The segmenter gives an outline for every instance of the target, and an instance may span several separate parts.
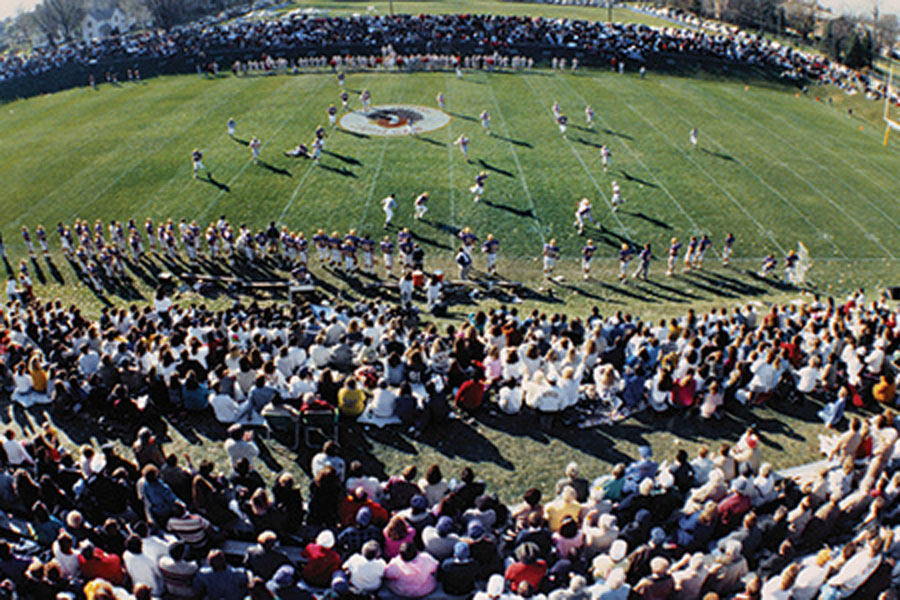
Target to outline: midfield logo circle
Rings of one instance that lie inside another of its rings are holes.
[[[353,111],[342,116],[339,122],[340,127],[353,132],[368,135],[393,137],[409,135],[411,131],[415,133],[423,133],[438,129],[450,122],[450,115],[438,109],[423,106],[399,104],[373,106],[367,111]]]

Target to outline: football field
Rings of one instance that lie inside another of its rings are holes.
[[[382,137],[328,128],[326,109],[331,103],[340,107],[338,81],[332,73],[204,79],[189,75],[71,91],[4,105],[0,133],[10,151],[0,165],[2,230],[12,263],[24,255],[19,229],[44,224],[57,251],[56,223],[83,220],[195,220],[203,227],[223,214],[233,223],[262,227],[273,221],[310,236],[318,229],[382,236],[381,198],[395,192],[399,206],[394,224],[409,227],[426,251],[426,263],[450,269],[456,231],[467,226],[483,239],[490,232],[500,240],[500,276],[538,284],[541,243],[556,238],[563,252],[561,272],[568,282],[555,294],[577,311],[588,301],[664,310],[669,305],[777,295],[779,288],[751,277],[768,251],[779,258],[802,242],[815,262],[809,278],[824,292],[840,292],[858,285],[890,284],[898,273],[898,147],[882,147],[877,103],[833,93],[817,87],[805,95],[790,87],[767,82],[600,71],[562,72],[539,70],[524,73],[467,72],[461,80],[450,73],[360,72],[346,77],[351,109],[360,109],[359,91],[371,90],[373,107],[402,104],[436,108],[436,94],[444,92],[450,121],[445,127],[413,136]],[[677,277],[660,283],[668,241],[705,233],[714,241],[707,273]],[[612,282],[621,243],[652,244],[657,259],[650,270],[657,281],[624,287]],[[599,248],[595,280],[582,283],[577,271],[583,241],[572,225],[578,199],[591,198],[598,226],[585,231]],[[329,129],[321,165],[282,154],[299,143],[309,145],[319,124]],[[79,296],[72,286],[74,274],[65,266],[41,295]],[[734,266],[725,271],[714,261],[728,230],[737,236]],[[412,199],[424,190],[432,194],[426,222],[413,222]],[[190,151],[200,148],[212,178],[191,179]],[[469,188],[480,171],[489,173],[483,202],[474,204]],[[557,100],[570,121],[566,137],[561,135],[550,107]],[[625,203],[616,213],[611,211],[611,182],[618,181]],[[260,164],[253,164],[246,142],[255,135],[262,143]],[[452,142],[461,134],[471,139],[469,164]],[[605,144],[612,153],[610,170],[603,171],[599,148]],[[477,117],[485,109],[491,116],[491,135],[484,132]],[[589,103],[596,112],[595,127],[586,127],[584,109]],[[235,138],[229,138],[224,125],[230,116],[238,122]],[[692,147],[688,140],[691,127],[700,129],[699,145]]]
[[[483,239],[490,232],[500,240],[500,276],[541,287],[538,257],[543,242],[555,238],[562,248],[561,283],[522,307],[584,315],[595,304],[603,314],[622,309],[644,316],[681,314],[727,303],[794,299],[798,292],[753,276],[766,252],[779,258],[802,242],[815,261],[808,279],[820,292],[841,295],[860,285],[869,288],[900,282],[898,145],[882,146],[881,105],[822,87],[804,93],[773,81],[650,73],[533,71],[526,73],[467,72],[461,80],[451,73],[350,73],[346,84],[352,109],[360,109],[359,91],[371,90],[373,107],[401,104],[436,108],[436,94],[444,92],[450,121],[443,127],[413,136],[383,137],[330,129],[321,165],[282,154],[299,143],[310,145],[315,127],[328,124],[326,108],[340,103],[337,78],[331,73],[208,79],[184,76],[70,91],[3,105],[0,132],[6,151],[0,164],[2,231],[13,271],[25,254],[20,229],[43,224],[50,236],[53,259],[28,262],[40,296],[75,303],[94,315],[104,302],[119,304],[150,296],[152,282],[131,271],[135,294],[92,294],[62,257],[54,228],[78,217],[92,222],[196,219],[201,227],[225,214],[233,224],[260,228],[273,221],[311,235],[318,229],[383,236],[381,201],[389,192],[398,195],[397,226],[408,226],[426,251],[426,266],[451,270],[456,231],[467,226]],[[641,416],[615,426],[583,431],[561,426],[546,434],[526,423],[489,415],[474,425],[459,421],[415,441],[387,431],[356,436],[354,450],[376,472],[394,473],[413,459],[421,468],[433,460],[453,469],[475,462],[481,475],[498,484],[506,500],[535,482],[549,486],[570,459],[578,459],[589,474],[635,454],[636,447],[649,442],[661,457],[672,458],[678,442],[692,451],[699,444],[736,440],[747,423],[757,423],[765,435],[766,459],[781,468],[817,458],[815,406],[742,409],[712,429],[692,418]],[[715,245],[703,272],[663,278],[665,250],[672,236],[682,240],[705,233]],[[622,242],[652,244],[656,255],[649,282],[616,283],[616,254]],[[578,268],[583,239],[572,226],[576,204],[584,195],[592,200],[598,225],[586,231],[600,248],[593,280],[582,282]],[[181,425],[169,429],[174,442],[197,459],[208,455],[222,433]],[[277,444],[267,476],[287,468],[302,478],[296,454]],[[733,265],[723,269],[716,259],[728,230],[737,236]],[[190,152],[200,148],[213,178],[191,179]],[[425,190],[432,195],[426,222],[414,222],[412,199]],[[489,172],[483,203],[474,204],[469,188],[480,171]],[[558,130],[550,108],[556,100],[570,120],[566,138]],[[619,183],[626,204],[615,214],[610,210],[612,181]],[[253,164],[246,142],[254,135],[261,140],[261,163]],[[462,134],[471,140],[469,164],[452,142]],[[604,173],[599,149],[604,144],[612,151],[611,169]],[[338,287],[343,281],[314,265],[313,274]],[[594,128],[585,127],[584,108],[589,103],[597,113]],[[477,116],[487,109],[493,134],[483,132]],[[465,316],[473,305],[451,306],[451,317]],[[231,116],[238,122],[234,140],[228,136],[225,124]],[[699,128],[699,146],[689,144],[690,128]]]

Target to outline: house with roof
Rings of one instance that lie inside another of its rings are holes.
[[[134,25],[134,20],[129,17],[118,7],[106,7],[104,8],[97,8],[87,11],[81,25],[81,31],[83,40],[87,42],[95,38],[101,39],[109,36],[128,31]]]

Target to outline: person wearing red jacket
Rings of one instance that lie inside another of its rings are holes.
[[[345,496],[340,502],[338,509],[338,514],[341,525],[346,527],[355,523],[357,514],[360,508],[366,507],[370,510],[372,518],[372,523],[380,527],[384,526],[387,522],[389,518],[387,510],[370,498],[365,490],[361,487],[357,487],[353,492]]]
[[[101,549],[95,547],[89,543],[85,543],[78,558],[80,571],[83,579],[87,581],[99,578],[103,579],[116,586],[121,585],[124,578],[124,574],[120,557],[111,553],[107,553]]]
[[[335,542],[334,534],[329,530],[324,530],[317,537],[315,543],[308,544],[301,553],[303,557],[307,562],[302,571],[302,576],[305,582],[311,586],[321,588],[326,588],[330,586],[333,573],[341,568],[341,559],[338,553],[333,549]]]

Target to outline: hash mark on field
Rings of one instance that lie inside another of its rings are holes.
[[[679,201],[674,196],[652,169],[650,169],[642,159],[643,153],[634,150],[628,142],[624,139],[619,139],[620,143],[625,147],[641,166],[654,180],[673,203],[688,220],[691,224],[695,231],[701,231],[702,229],[695,219],[690,215]],[[564,82],[582,102],[586,105],[588,104],[583,95],[570,83],[566,79],[556,75],[559,80]],[[611,125],[602,115],[602,111],[595,114],[595,118],[599,119],[607,129],[611,129]]]
[[[658,136],[664,140],[702,173],[717,187],[722,191],[741,212],[753,222],[756,226],[778,249],[782,253],[786,253],[784,248],[772,235],[767,233],[766,229],[762,225],[739,201],[698,163],[686,153],[666,135],[653,123],[642,114],[627,103],[622,104],[656,131]],[[599,83],[601,83],[594,77],[590,78]]]
[[[818,234],[822,234],[823,232],[797,205],[786,197],[776,188],[771,185],[755,172],[756,171],[748,166],[739,158],[734,161],[759,181],[765,187],[796,213]],[[705,137],[711,141],[713,145],[723,151],[728,150],[711,135]],[[705,105],[701,104],[699,106],[716,120],[721,119],[718,114],[710,110]],[[689,99],[680,91],[675,89],[661,81],[662,86],[681,96],[683,99]],[[832,241],[828,240],[834,249],[845,259],[849,257]],[[691,125],[681,115],[676,112],[675,116],[687,126]],[[757,146],[758,150],[772,158],[761,146]],[[767,230],[767,236],[772,237],[772,230]],[[647,94],[653,96],[653,94],[648,89]],[[698,106],[697,101],[693,105]],[[665,104],[660,101],[659,104]]]
[[[522,186],[531,207],[533,219],[540,228],[540,222],[537,216],[537,211],[534,201],[527,184],[518,156],[517,152],[512,142],[506,141],[514,159]],[[489,76],[485,75],[493,103],[497,110],[497,113],[503,128],[507,140],[511,139],[511,135],[497,99]],[[543,231],[538,230],[542,245],[546,243],[546,239]]]

